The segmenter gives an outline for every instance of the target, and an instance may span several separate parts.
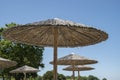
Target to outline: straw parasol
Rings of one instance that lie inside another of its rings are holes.
[[[39,69],[34,68],[26,65],[23,66],[18,68],[14,70],[10,71],[10,73],[24,73],[24,80],[26,80],[26,73],[32,73],[39,72]]]
[[[57,59],[57,65],[79,65],[92,64],[99,62],[98,61],[87,58],[83,56],[77,55],[79,54],[71,53],[73,54],[69,54],[63,57]],[[51,61],[50,64],[53,64],[53,61]]]
[[[8,68],[13,66],[17,65],[17,62],[9,60],[10,59],[7,59],[0,57],[0,69]]]
[[[67,55],[58,59],[57,61],[57,65],[72,65],[73,69],[75,68],[75,65],[81,65],[90,64],[94,64],[98,62],[98,61],[87,58],[74,53]],[[73,80],[75,80],[74,75],[74,69],[73,72]],[[51,61],[50,64],[53,64],[53,61]]]
[[[80,71],[82,71],[93,70],[94,68],[88,66],[82,65],[77,65],[79,66],[74,66],[74,69],[73,66],[69,66],[63,69],[63,70],[70,71],[78,71],[78,80],[80,80]]]
[[[92,45],[98,43],[102,41],[105,41],[108,37],[107,33],[106,33],[102,31],[85,25],[72,22],[72,21],[63,20],[58,18],[53,18],[55,19],[50,19],[43,21],[31,23],[24,25],[19,25],[15,27],[10,28],[3,32],[3,37],[12,41],[22,43],[33,45],[43,46],[45,47],[47,46],[54,47],[54,80],[57,80],[57,66],[56,62],[57,58],[57,47],[74,47],[83,46]]]

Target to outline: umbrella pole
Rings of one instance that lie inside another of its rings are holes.
[[[26,73],[24,73],[24,80],[26,80]]]
[[[80,80],[80,72],[78,70],[78,80]]]
[[[54,31],[54,80],[57,80],[57,40],[58,34],[58,30],[55,26]]]
[[[73,80],[75,80],[75,76],[74,67],[76,66],[72,65],[73,67]]]

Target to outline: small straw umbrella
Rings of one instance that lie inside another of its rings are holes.
[[[81,65],[90,64],[94,64],[98,62],[99,61],[94,60],[81,56],[77,54],[72,53],[72,54],[67,55],[58,59],[57,61],[57,65],[72,65],[73,69],[75,68],[75,65]],[[74,75],[74,70],[73,73],[73,80],[75,80]],[[51,61],[50,64],[53,64],[53,61]]]
[[[93,70],[94,68],[88,66],[82,65],[78,65],[73,68],[72,66],[69,66],[63,69],[63,70],[70,71],[78,71],[78,80],[80,80],[80,71],[82,71]]]
[[[15,66],[17,65],[17,62],[7,59],[0,57],[0,69],[3,69]],[[3,76],[3,80],[4,80],[4,74]]]
[[[3,32],[3,37],[12,41],[22,43],[33,45],[35,45],[47,47],[47,46],[55,48],[54,49],[54,80],[57,80],[57,63],[56,65],[57,57],[57,47],[75,47],[91,45],[104,41],[108,38],[108,34],[103,31],[81,24],[72,22],[72,21],[63,20],[58,18],[53,18],[55,19],[50,19],[43,21],[42,21],[31,23],[24,25],[19,25],[15,27],[10,28]]]
[[[11,71],[9,72],[12,73],[23,73],[24,75],[24,80],[26,80],[26,73],[32,73],[39,72],[39,69],[34,68],[26,65],[23,66],[18,68]]]
[[[17,65],[17,62],[7,59],[0,57],[0,69],[8,68],[13,66]]]

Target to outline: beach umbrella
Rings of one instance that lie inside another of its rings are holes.
[[[75,65],[81,65],[90,64],[94,64],[98,62],[98,61],[87,58],[74,53],[67,55],[63,57],[57,59],[57,65],[72,65],[73,69],[73,80],[75,80],[74,75],[74,71]],[[53,61],[51,61],[50,64],[53,64]]]
[[[18,68],[11,71],[9,72],[12,73],[23,73],[24,75],[24,80],[26,80],[26,73],[34,73],[39,72],[39,69],[34,68],[26,65],[23,66]]]
[[[33,45],[43,46],[44,47],[49,46],[54,48],[54,80],[57,80],[57,63],[56,65],[57,57],[57,47],[75,47],[91,45],[98,43],[102,41],[105,41],[108,37],[107,33],[106,33],[103,31],[81,24],[72,22],[72,21],[63,20],[58,18],[53,18],[55,19],[50,19],[43,21],[36,22],[23,25],[19,25],[15,27],[10,28],[3,32],[3,38],[8,39],[15,42],[23,43]]]
[[[7,59],[0,57],[0,69],[2,69],[12,67],[18,64],[17,63],[17,62]]]
[[[82,71],[93,70],[94,68],[88,66],[82,65],[77,65],[76,67],[75,65],[73,69],[73,66],[69,66],[63,69],[63,70],[70,71],[78,71],[78,80],[80,80],[80,71]]]
[[[77,54],[73,53],[69,54],[63,57],[57,59],[57,65],[79,65],[92,64],[99,62],[98,61],[84,57],[85,56],[81,56]],[[55,62],[51,61],[50,64],[53,64]]]

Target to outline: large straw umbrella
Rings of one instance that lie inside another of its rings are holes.
[[[36,22],[24,25],[19,25],[15,27],[10,28],[3,32],[3,37],[12,41],[22,43],[33,45],[43,46],[47,47],[46,46],[54,47],[54,80],[57,80],[57,63],[56,65],[57,57],[57,47],[74,47],[83,46],[92,45],[98,43],[102,41],[105,41],[108,37],[107,33],[106,33],[102,31],[85,25],[76,23],[69,21],[64,20],[56,18],[52,19],[49,19],[44,21]]]
[[[0,69],[8,68],[16,65],[17,63],[17,62],[7,59],[0,57]]]
[[[70,71],[78,71],[78,80],[80,80],[80,71],[82,71],[93,70],[94,68],[88,66],[82,65],[77,65],[76,67],[75,65],[73,69],[73,66],[69,66],[63,69],[63,70]]]
[[[98,62],[99,61],[94,60],[81,56],[77,54],[72,53],[72,54],[67,55],[58,59],[57,61],[57,65],[71,65],[73,68],[73,80],[75,80],[74,75],[74,71],[75,65],[81,65],[90,64],[94,64]],[[51,61],[50,64],[53,64],[53,61]]]
[[[34,68],[26,65],[23,66],[18,68],[11,71],[9,72],[12,73],[23,73],[24,75],[24,80],[26,80],[26,73],[34,73],[39,72],[39,69]]]

